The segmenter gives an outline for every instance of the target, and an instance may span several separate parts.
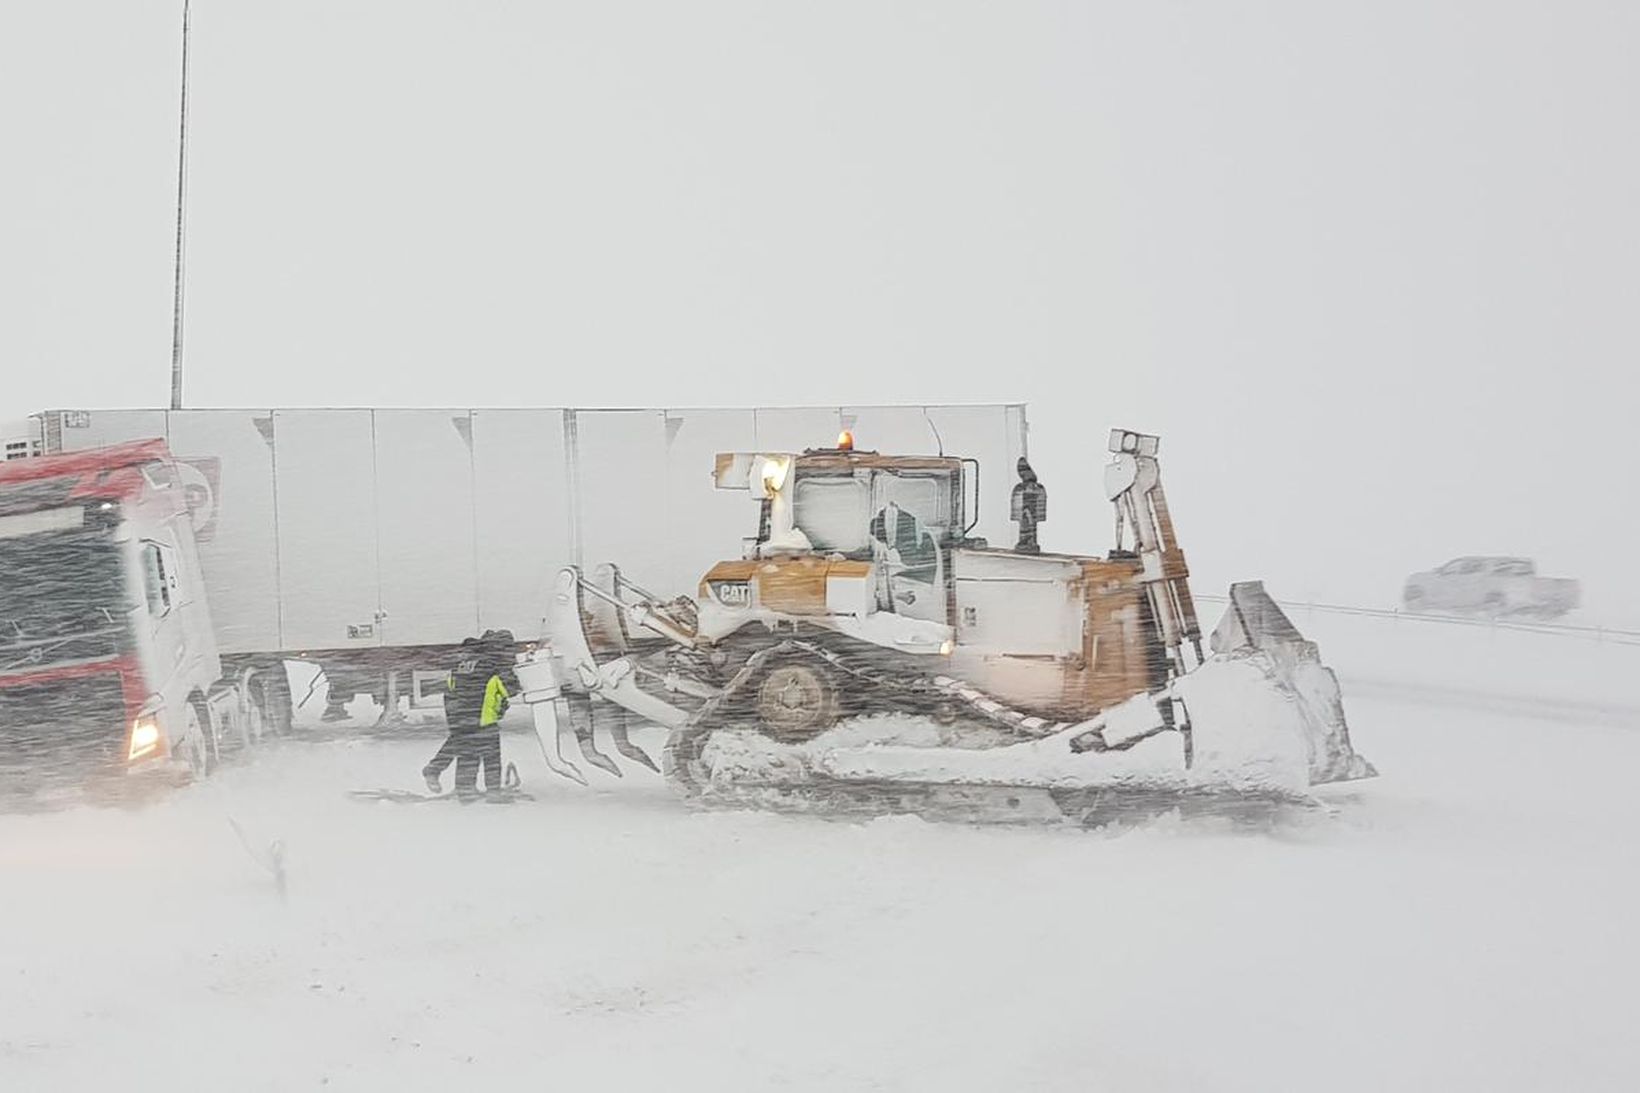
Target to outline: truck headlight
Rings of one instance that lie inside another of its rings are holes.
[[[161,739],[161,732],[155,713],[143,713],[132,722],[128,752],[128,761],[134,761],[149,755],[158,750]]]

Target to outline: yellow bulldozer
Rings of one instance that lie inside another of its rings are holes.
[[[618,753],[656,770],[697,803],[919,814],[963,819],[1097,823],[1137,808],[1225,811],[1311,801],[1309,787],[1376,773],[1352,748],[1335,677],[1257,581],[1234,585],[1207,654],[1161,482],[1154,435],[1113,430],[1104,486],[1116,513],[1116,545],[1103,557],[1041,551],[1034,538],[1047,498],[1025,466],[1013,500],[1021,541],[1006,550],[972,537],[978,506],[978,465],[955,456],[893,455],[857,449],[847,432],[833,446],[800,452],[720,453],[713,469],[717,488],[748,491],[759,503],[759,525],[738,559],[720,562],[703,575],[695,598],[654,596],[611,565],[560,571],[548,605],[544,639],[516,665],[547,762],[555,772],[584,784],[582,769],[562,753],[560,730],[571,732],[588,764],[618,776],[621,767],[597,745],[597,727],[606,723]],[[630,737],[639,721],[664,727],[667,738],[660,767]]]

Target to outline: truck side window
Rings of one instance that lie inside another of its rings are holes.
[[[161,617],[169,611],[171,604],[171,596],[164,556],[158,544],[150,542],[143,545],[143,571],[148,610],[153,617]]]

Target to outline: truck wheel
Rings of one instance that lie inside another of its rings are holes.
[[[216,764],[216,750],[209,725],[208,717],[198,699],[191,698],[184,706],[182,730],[176,749],[177,755],[185,761],[193,778],[201,779],[209,775]]]
[[[766,735],[785,743],[799,743],[813,738],[832,726],[838,718],[838,689],[830,671],[823,665],[807,659],[780,660],[764,672],[757,688],[755,706],[761,729]]]
[[[267,731],[260,686],[255,686],[252,690],[245,705],[245,722],[243,735],[246,746],[255,747],[261,744]]]
[[[292,726],[293,710],[285,666],[281,661],[261,671],[254,677],[252,685],[252,704],[259,712],[262,735],[276,736],[288,733]]]

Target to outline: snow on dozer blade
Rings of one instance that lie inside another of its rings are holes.
[[[1260,580],[1232,584],[1227,611],[1210,637],[1210,649],[1220,657],[1262,659],[1276,684],[1293,696],[1303,720],[1311,785],[1373,777],[1378,773],[1372,764],[1353,750],[1344,714],[1340,689],[1334,672],[1321,663],[1317,646],[1305,638],[1265,590]]]

